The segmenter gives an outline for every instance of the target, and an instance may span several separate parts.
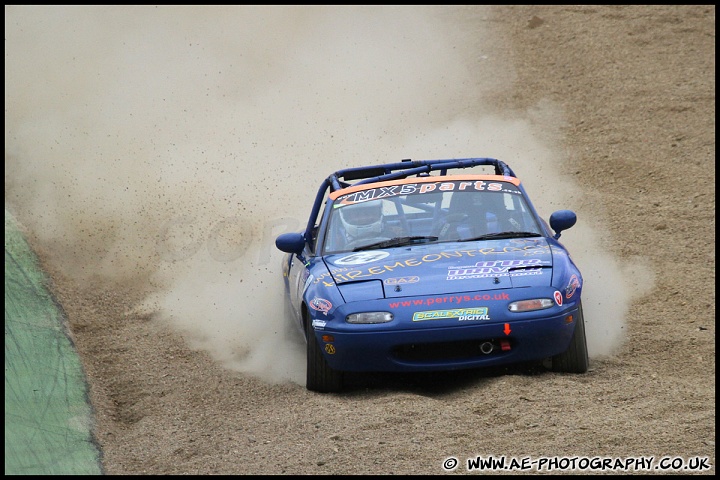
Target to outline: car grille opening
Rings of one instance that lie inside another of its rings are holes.
[[[475,339],[473,340],[468,340],[448,342],[439,342],[420,344],[407,344],[398,346],[393,349],[393,354],[398,360],[409,361],[457,360],[478,358],[493,355],[500,355],[510,351],[512,347],[512,343],[510,339]]]

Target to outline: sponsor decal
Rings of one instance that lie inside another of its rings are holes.
[[[315,310],[322,312],[325,316],[327,313],[332,307],[331,301],[317,297],[311,300],[309,306]]]
[[[574,294],[576,290],[580,287],[580,283],[578,277],[577,279],[577,275],[573,274],[570,279],[568,286],[566,288],[566,296],[565,294],[566,299],[570,299]]]
[[[420,281],[419,277],[415,276],[408,277],[398,277],[388,278],[383,282],[387,285],[396,285],[401,284],[416,283]]]
[[[314,283],[322,283],[331,288],[335,283],[326,279],[332,276],[336,282],[343,282],[372,277],[376,275],[381,275],[392,272],[401,273],[410,273],[409,270],[424,266],[434,262],[457,258],[462,259],[466,257],[481,257],[489,255],[498,255],[505,254],[522,255],[526,257],[537,255],[543,255],[549,253],[550,249],[547,245],[539,245],[537,240],[523,239],[515,239],[510,242],[519,246],[506,246],[502,248],[488,248],[461,250],[451,250],[385,262],[377,262],[377,258],[369,258],[368,256],[380,253],[384,259],[388,252],[358,252],[341,259],[334,264],[344,263],[348,265],[358,265],[372,261],[377,264],[366,267],[357,267],[353,268],[347,266],[331,268],[329,272],[321,274],[314,279]],[[539,271],[521,271],[513,270],[512,276],[542,273]],[[543,263],[536,259],[532,261],[549,266],[551,262]],[[453,267],[457,268],[477,268],[477,264],[470,267]],[[355,255],[363,255],[357,259]],[[346,259],[352,262],[347,264]]]
[[[487,182],[483,180],[471,180],[447,181],[431,183],[426,182],[411,184],[392,185],[365,189],[357,191],[338,197],[335,205],[344,205],[391,197],[399,195],[406,195],[423,194],[438,191],[485,191],[506,192],[520,195],[520,191],[512,184],[512,180],[508,179],[511,183],[495,182]]]
[[[365,264],[381,260],[385,258],[389,255],[389,252],[381,251],[368,251],[364,252],[357,252],[337,260],[333,263],[340,265],[356,265]]]
[[[317,320],[313,320],[312,323],[313,328],[323,330],[327,322],[323,320],[319,320],[315,319]]]
[[[558,306],[562,306],[563,302],[563,297],[561,293],[562,292],[556,291],[554,293],[554,297],[555,301]]]
[[[490,320],[487,307],[476,307],[472,308],[466,308],[428,311],[415,312],[413,315],[412,321],[422,321],[444,319],[456,319],[460,321]]]
[[[313,284],[314,276],[311,274],[309,274],[306,279],[305,282],[303,289],[303,293],[305,293],[305,292],[311,284],[312,282]]]
[[[419,299],[395,301],[388,304],[391,309],[405,307],[430,306],[434,304],[449,303],[459,304],[465,302],[473,302],[499,300],[509,300],[509,296],[507,292],[496,292],[491,294],[490,293],[467,295],[456,295]]]
[[[528,275],[536,275],[542,273],[541,266],[550,264],[545,263],[540,259],[534,258],[529,259],[482,261],[468,266],[454,266],[448,268],[448,280],[454,280],[474,278],[482,278],[502,276],[508,276],[511,268],[513,276]]]

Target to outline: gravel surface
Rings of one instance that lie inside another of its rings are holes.
[[[715,474],[715,6],[579,6],[474,6],[385,8],[123,7],[6,7],[6,207],[17,214],[53,279],[52,288],[64,309],[87,374],[106,474],[421,474],[468,473],[466,459],[489,456],[523,459],[592,457],[705,459],[709,469],[679,472]],[[302,347],[282,332],[280,254],[272,245],[277,232],[298,228],[322,179],[337,168],[408,158],[446,158],[460,156],[494,156],[505,160],[523,180],[544,217],[559,207],[578,211],[578,225],[561,236],[585,274],[585,309],[592,368],[584,376],[509,369],[425,375],[356,375],[343,394],[321,395],[305,390]],[[449,456],[460,460],[456,469],[442,469]],[[493,473],[536,473],[533,469]]]

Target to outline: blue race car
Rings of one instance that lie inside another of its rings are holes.
[[[547,223],[537,214],[521,183],[507,164],[491,157],[458,159],[410,161],[340,170],[327,177],[319,189],[304,233],[285,233],[276,238],[276,247],[286,253],[282,262],[288,316],[305,337],[307,348],[306,389],[319,392],[337,392],[343,389],[343,372],[415,372],[464,369],[546,361],[557,372],[585,373],[589,365],[581,299],[583,279],[565,247],[558,240],[560,233],[576,224],[576,213],[565,209],[554,212]],[[495,170],[487,173],[460,174],[461,169],[486,166]]]

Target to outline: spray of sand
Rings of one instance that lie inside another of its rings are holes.
[[[303,381],[304,365],[303,347],[283,337],[281,253],[274,248],[275,235],[303,227],[317,187],[329,172],[342,168],[409,158],[419,159],[486,156],[505,159],[523,179],[543,216],[560,207],[579,210],[579,224],[561,237],[584,272],[589,349],[592,356],[610,355],[623,343],[625,315],[634,296],[643,294],[652,284],[651,273],[639,262],[627,267],[603,252],[597,228],[583,221],[583,192],[559,172],[561,138],[554,138],[548,124],[559,130],[563,115],[548,104],[510,118],[482,110],[483,99],[497,91],[499,84],[479,83],[477,58],[494,60],[494,82],[511,83],[513,70],[494,52],[492,40],[453,24],[459,17],[452,8],[371,6],[331,7],[6,6],[5,169],[6,203],[49,250],[56,266],[79,280],[105,279],[147,283],[148,296],[139,309],[153,310],[156,319],[176,327],[194,348],[207,350],[226,367],[251,373],[270,381]],[[624,285],[629,273],[647,280],[645,287]],[[479,19],[487,10],[474,10]]]

